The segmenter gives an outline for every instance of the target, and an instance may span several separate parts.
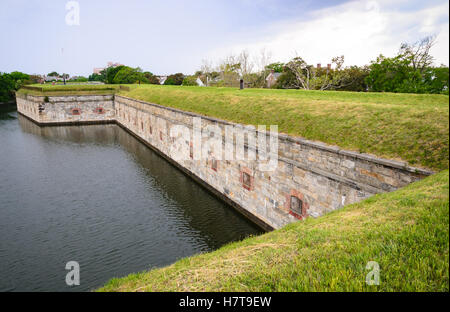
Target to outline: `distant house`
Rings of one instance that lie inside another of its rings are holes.
[[[101,72],[102,70],[103,72],[104,68],[94,68],[93,71],[93,73],[99,75]]]
[[[45,82],[58,81],[63,81],[63,78],[62,77],[54,76],[44,76],[44,78]]]
[[[283,73],[274,72],[274,70],[271,70],[270,74],[269,74],[266,79],[268,89],[269,88],[273,87],[278,79],[281,75]]]
[[[116,62],[117,63],[109,62],[107,63],[107,67],[95,68],[93,69],[93,73],[95,74],[99,74],[105,69],[110,67],[114,67],[123,66],[123,64]]]
[[[196,82],[198,85],[199,86],[205,86],[205,84],[203,82],[200,78],[201,77],[197,77]]]
[[[165,76],[155,76],[159,79],[160,85],[163,85],[167,79],[169,77]]]

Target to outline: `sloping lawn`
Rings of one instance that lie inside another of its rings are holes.
[[[449,172],[446,170],[394,192],[376,195],[362,202],[348,206],[317,219],[311,218],[291,224],[280,230],[227,245],[214,252],[183,259],[168,267],[131,275],[121,279],[113,279],[99,291],[449,291]],[[369,261],[377,261],[380,267],[380,285],[369,286],[364,282],[369,271],[366,266]]]
[[[444,95],[377,93],[361,93],[351,92],[288,90],[216,88],[148,85],[129,85],[131,91],[119,91],[118,94],[142,100],[235,122],[247,124],[278,125],[280,132],[302,137],[312,140],[320,141],[346,149],[372,154],[382,157],[406,161],[411,165],[437,170],[449,169],[449,97]]]

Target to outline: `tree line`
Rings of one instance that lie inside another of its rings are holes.
[[[88,81],[98,81],[103,82],[109,84],[154,84],[161,84],[161,78],[148,71],[143,71],[140,67],[134,68],[124,65],[120,65],[115,67],[111,66],[103,70],[98,74],[95,73],[89,76]],[[186,77],[183,73],[178,73],[167,76],[163,84],[168,85],[181,85]]]
[[[58,79],[66,79],[70,82],[81,82],[96,81],[108,84],[155,84],[197,86],[199,78],[202,85],[222,87],[238,87],[242,78],[246,87],[257,88],[298,89],[313,90],[334,90],[368,92],[431,93],[449,94],[449,66],[433,66],[433,58],[429,51],[435,42],[435,36],[429,36],[413,44],[405,43],[401,44],[399,51],[393,58],[380,55],[368,65],[362,66],[344,66],[345,59],[343,55],[332,58],[331,63],[326,66],[312,65],[300,56],[296,56],[286,63],[280,62],[271,62],[271,54],[263,48],[258,56],[251,57],[249,53],[245,50],[236,55],[231,54],[214,66],[211,61],[203,60],[200,69],[192,75],[176,73],[163,78],[148,71],[123,65],[107,67],[98,74],[94,73],[88,77],[75,77],[69,78],[68,74],[49,73],[47,77]],[[16,71],[11,73],[0,73],[0,102],[7,102],[14,99],[14,92],[24,85],[42,82],[42,76],[30,75]]]
[[[0,102],[9,102],[14,100],[14,92],[21,88],[24,85],[37,83],[41,78],[35,75],[30,75],[20,72],[17,71],[9,73],[4,73],[0,72]]]
[[[448,94],[449,82],[449,67],[442,65],[437,67],[432,65],[434,60],[429,51],[435,42],[435,36],[430,36],[412,44],[402,43],[398,52],[393,58],[380,55],[368,65],[362,66],[344,66],[344,55],[332,58],[331,63],[326,66],[312,65],[300,56],[296,56],[288,62],[270,62],[271,55],[263,49],[258,57],[252,59],[246,50],[237,55],[229,55],[216,66],[212,66],[211,62],[204,60],[200,69],[196,74],[209,86],[237,86],[240,79],[243,79],[247,87],[290,89],[323,90],[330,90],[382,92],[422,93],[439,93]],[[269,84],[268,78],[274,74],[276,78],[273,84]]]

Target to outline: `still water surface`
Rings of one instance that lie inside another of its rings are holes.
[[[260,229],[219,200],[119,127],[114,125],[58,127],[41,128],[15,112],[0,117],[0,291],[88,291],[102,285],[111,278],[170,264],[183,257],[216,249],[229,242],[261,233]],[[70,261],[78,261],[81,268],[81,286],[68,287],[65,282],[65,264]]]

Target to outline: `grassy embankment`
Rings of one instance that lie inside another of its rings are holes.
[[[342,148],[376,155],[382,157],[407,161],[410,165],[428,168],[438,171],[449,168],[449,95],[444,95],[340,92],[285,90],[251,89],[242,90],[226,88],[177,87],[175,86],[135,85],[128,91],[118,91],[122,95],[239,123],[258,125],[278,125],[279,131],[285,133],[338,146]]]
[[[39,84],[32,85],[26,86],[17,91],[18,94],[26,94],[39,96],[78,95],[100,95],[111,94],[115,93],[119,90],[120,86],[118,85],[75,85],[71,84],[63,85],[55,85],[47,84],[43,85]]]
[[[99,291],[359,291],[449,291],[449,171],[445,171],[392,193],[377,195],[362,202],[351,205],[320,218],[294,223],[280,230],[227,245],[214,252],[183,259],[168,267],[130,275],[124,278],[112,280]],[[240,123],[253,124],[278,124],[280,131],[380,156],[405,160],[412,164],[437,170],[448,169],[448,150],[449,146],[448,125],[449,117],[448,96],[435,95],[385,94],[366,93],[262,90],[248,90],[147,86],[141,86],[119,94]],[[378,287],[365,284],[366,266],[368,261],[377,261],[380,266],[381,283]]]
[[[168,267],[130,275],[124,278],[111,280],[99,291],[449,291],[449,172],[446,170],[394,192],[376,195],[362,202],[348,206],[317,219],[311,218],[287,226],[280,230],[227,245],[216,251],[183,259]],[[380,286],[369,286],[364,282],[369,270],[365,266],[371,260],[380,264]]]
[[[111,280],[101,291],[182,291],[186,290],[243,291],[449,291],[449,171],[445,171],[392,193],[376,195],[360,203],[351,205],[317,219],[310,218],[270,233],[227,245],[214,252],[183,259],[170,266]],[[241,91],[235,89],[157,86],[132,86],[130,91],[118,91],[122,95],[236,122],[248,124],[277,124],[282,132],[335,145],[344,148],[407,161],[412,165],[430,168],[438,171],[449,168],[449,97],[442,95],[424,95],[373,93],[330,92],[250,89]],[[368,272],[365,268],[368,261],[378,261],[381,269],[381,284],[377,286],[366,286],[365,277]]]

